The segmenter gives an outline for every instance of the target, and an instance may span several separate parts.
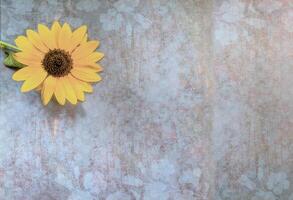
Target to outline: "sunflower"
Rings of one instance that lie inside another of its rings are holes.
[[[24,81],[20,92],[27,92],[33,90],[41,90],[41,98],[44,105],[48,104],[54,96],[59,104],[64,105],[67,99],[72,104],[77,104],[78,101],[85,101],[84,92],[92,93],[93,89],[90,83],[101,81],[101,76],[97,73],[103,70],[101,66],[97,62],[103,58],[105,54],[98,52],[94,52],[99,45],[99,41],[93,40],[88,42],[87,35],[87,26],[81,26],[72,32],[70,25],[65,22],[62,27],[59,22],[55,21],[50,29],[46,26],[42,24],[38,24],[38,31],[36,32],[30,29],[26,31],[26,36],[18,36],[15,40],[16,45],[21,51],[14,54],[15,59],[19,62],[25,65],[25,66],[13,74],[13,80],[18,81]]]

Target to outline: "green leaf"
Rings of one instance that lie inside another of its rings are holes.
[[[15,59],[13,56],[13,52],[5,52],[6,56],[7,55],[3,62],[4,64],[5,65],[9,67],[20,68],[24,67],[26,65],[24,65],[20,63],[16,60]]]

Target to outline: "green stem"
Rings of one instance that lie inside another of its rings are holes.
[[[22,50],[17,47],[13,45],[7,43],[0,40],[0,48],[7,49],[17,52],[21,51]]]

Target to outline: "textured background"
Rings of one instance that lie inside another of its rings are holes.
[[[293,200],[293,44],[293,2],[289,0],[92,0],[1,0],[1,39],[10,42],[27,28],[35,29],[38,23],[50,24],[55,19],[68,22],[74,27],[84,24],[88,25],[90,37],[101,40],[100,50],[106,55],[102,63],[105,69],[102,82],[94,86],[94,93],[87,96],[86,102],[78,105],[61,107],[54,102],[45,107],[41,105],[39,94],[35,92],[20,94],[20,84],[11,80],[12,71],[1,65],[0,84],[0,200],[101,200],[225,200]]]

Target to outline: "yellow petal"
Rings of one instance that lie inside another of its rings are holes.
[[[87,58],[78,59],[74,60],[74,63],[77,65],[86,65],[97,62],[103,58],[104,56],[104,54],[100,52],[93,52],[93,53],[86,57]]]
[[[47,75],[47,73],[44,69],[40,68],[36,69],[38,70],[34,70],[34,73],[28,78],[26,80],[23,84],[21,88],[21,92],[27,92],[34,89],[38,86],[43,82]]]
[[[17,46],[23,51],[26,49],[31,49],[33,47],[31,43],[29,41],[25,36],[18,36],[15,40],[15,42],[16,46]]]
[[[52,25],[51,30],[54,40],[56,47],[60,46],[58,45],[59,35],[61,28],[61,26],[58,21],[54,21],[54,23]]]
[[[86,43],[88,40],[88,36],[86,33],[85,35],[81,42],[79,42],[81,43],[77,45],[72,51],[73,51],[82,44]]]
[[[59,80],[62,78],[58,78],[56,82],[54,94],[57,101],[60,105],[64,105],[65,103],[65,93],[62,81]]]
[[[68,50],[70,48],[71,42],[72,33],[69,24],[65,23],[64,24],[61,29],[59,35],[58,43],[59,47],[60,48],[66,50]]]
[[[38,91],[42,90],[43,84],[42,82],[38,87],[35,88],[36,91]]]
[[[63,86],[65,90],[66,100],[67,98],[69,102],[73,104],[76,104],[77,103],[77,99],[74,88],[72,86],[69,81],[68,77],[67,76],[62,78]]]
[[[95,72],[102,72],[103,71],[103,67],[96,63],[92,64],[87,66],[91,67]]]
[[[52,76],[48,76],[45,80],[43,84],[42,95],[42,100],[44,105],[47,105],[51,99],[53,95],[55,88],[57,79],[56,78]]]
[[[27,37],[28,39],[33,45],[35,47],[44,53],[47,53],[49,50],[42,41],[39,35],[39,34],[34,31],[29,29],[29,30],[26,31]]]
[[[80,80],[76,79],[76,80],[79,84],[79,85],[84,92],[91,93],[93,92],[93,89],[91,85],[90,84]]]
[[[18,52],[14,54],[15,59],[16,57],[24,59],[29,61],[33,61],[35,63],[41,64],[42,58],[37,56],[35,56],[26,52]]]
[[[52,50],[57,47],[54,41],[54,38],[51,31],[50,31],[48,27],[42,24],[39,24],[38,26],[38,30],[40,37],[42,41],[48,48]]]
[[[32,67],[28,66],[30,67],[25,67],[20,69],[13,74],[12,79],[16,81],[22,81],[27,79],[31,76],[35,74],[35,70],[36,71],[39,69],[35,67]]]
[[[82,85],[78,82],[80,81],[78,80],[71,75],[69,73],[68,78],[69,76],[69,80],[75,92],[77,99],[81,101],[84,101],[85,97],[84,96]]]
[[[72,54],[71,54],[74,60],[77,59],[85,58],[86,57],[90,55],[99,45],[99,41],[89,41],[91,42],[87,42],[82,44],[75,49]]]
[[[82,40],[80,44],[82,44],[88,41],[88,34],[85,34],[83,39]]]
[[[41,62],[28,59],[22,57],[18,57],[14,55],[13,57],[19,62],[25,65],[32,66],[40,66],[38,67],[42,66]]]
[[[92,93],[93,91],[93,90],[92,86],[88,83],[75,78],[74,76],[73,78],[78,84],[78,85],[82,91],[89,93]]]
[[[91,82],[97,82],[101,80],[101,77],[96,73],[92,70],[85,68],[73,68],[70,73],[76,78],[82,80],[82,81]]]
[[[43,57],[44,53],[43,53],[34,47],[30,41],[26,37],[22,36],[18,36],[15,40],[15,42],[16,46],[17,46],[23,51],[30,54],[33,54],[34,56]]]
[[[71,44],[68,50],[69,51],[71,52],[72,51],[81,43],[85,36],[87,30],[87,26],[84,25],[80,27],[73,32],[71,40]]]
[[[103,69],[100,65],[96,63],[91,63],[93,64],[81,65],[75,66],[77,65],[73,66],[76,67],[87,68],[93,70],[95,72],[102,72],[103,70]]]

